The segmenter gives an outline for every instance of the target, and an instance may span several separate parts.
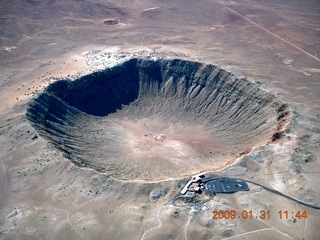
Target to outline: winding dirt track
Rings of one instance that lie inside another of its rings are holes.
[[[162,226],[162,222],[160,218],[160,215],[163,208],[167,206],[168,205],[163,205],[165,206],[160,207],[157,212],[156,215],[157,222],[158,222],[156,226],[151,228],[150,228],[144,232],[140,239],[141,240],[143,240],[146,235],[150,232],[159,228]]]

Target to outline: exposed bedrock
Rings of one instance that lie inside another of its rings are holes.
[[[91,168],[103,173],[109,174],[120,179],[130,179],[153,180],[190,174],[209,169],[217,169],[226,166],[252,146],[274,141],[282,137],[282,132],[289,115],[288,107],[278,98],[246,80],[240,79],[216,66],[195,62],[176,60],[153,60],[132,59],[116,67],[82,77],[74,81],[59,81],[52,84],[40,95],[32,100],[27,111],[27,117],[42,137],[53,143],[59,149],[64,152],[65,156],[78,166]]]

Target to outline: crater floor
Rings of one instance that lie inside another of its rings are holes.
[[[281,138],[283,128],[289,116],[288,106],[278,98],[246,80],[237,78],[232,74],[213,65],[181,60],[160,60],[132,59],[118,66],[88,75],[73,81],[64,80],[53,83],[39,96],[32,100],[27,111],[27,117],[40,134],[62,151],[77,166],[91,168],[101,173],[105,173],[120,179],[156,180],[185,175],[209,169],[220,169],[230,164],[239,156],[249,151],[252,146],[264,144]]]

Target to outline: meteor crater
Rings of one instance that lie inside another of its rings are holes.
[[[69,159],[77,166],[89,168],[112,176],[119,179],[155,180],[186,175],[209,169],[219,169],[227,166],[253,146],[275,141],[282,137],[284,125],[288,121],[289,109],[283,101],[272,94],[260,89],[257,85],[236,76],[214,65],[177,59],[173,60],[161,60],[131,59],[118,66],[84,76],[74,81],[62,80],[49,85],[42,94],[30,102],[27,112],[27,117],[39,134],[57,147]]]

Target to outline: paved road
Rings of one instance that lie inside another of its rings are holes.
[[[266,190],[278,195],[284,197],[288,199],[296,202],[300,204],[311,208],[320,210],[320,206],[319,206],[304,202],[300,200],[287,195],[280,192],[276,190],[263,185],[249,180],[238,178],[234,178],[237,180],[239,180],[247,182],[261,187]]]

